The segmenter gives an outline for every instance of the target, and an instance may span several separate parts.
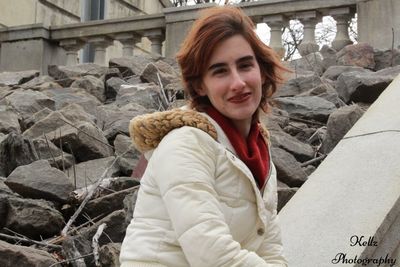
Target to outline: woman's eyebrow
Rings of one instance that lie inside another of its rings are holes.
[[[243,57],[242,57],[236,60],[235,63],[237,64],[242,62],[254,60],[254,56],[252,55],[248,55]],[[226,66],[228,64],[220,62],[222,63],[218,63],[212,64],[212,65],[208,67],[208,71],[210,71],[217,68]]]

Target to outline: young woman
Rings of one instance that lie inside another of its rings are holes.
[[[134,217],[127,229],[120,256],[122,267],[159,266],[182,267],[259,267],[288,266],[282,254],[282,247],[276,209],[277,202],[276,175],[268,147],[268,136],[259,123],[258,114],[267,108],[267,101],[281,81],[280,74],[284,69],[273,51],[261,42],[255,33],[253,23],[240,9],[232,7],[215,7],[205,11],[195,23],[177,56],[182,72],[183,82],[190,98],[190,108],[179,109],[136,117],[131,121],[130,132],[136,147],[143,152],[149,161],[141,183],[135,208]]]

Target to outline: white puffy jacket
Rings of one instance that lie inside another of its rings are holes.
[[[288,266],[282,254],[281,237],[276,215],[277,199],[277,191],[276,172],[271,160],[270,176],[261,194],[249,169],[237,156],[227,137],[217,123],[205,114],[189,110],[175,110],[137,117],[131,121],[130,128],[131,135],[137,148],[146,152],[149,162],[141,182],[133,218],[128,228],[122,245],[120,257],[121,267],[223,267],[259,267]]]

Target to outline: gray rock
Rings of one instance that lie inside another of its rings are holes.
[[[315,73],[319,76],[321,76],[325,69],[324,70],[323,58],[322,54],[319,52],[314,52],[316,53],[311,53],[304,56],[302,58],[289,61],[289,65],[292,70],[296,71],[300,70],[301,71],[311,71]]]
[[[113,100],[115,100],[117,94],[119,90],[121,85],[129,85],[129,83],[118,77],[112,77],[106,81],[106,86],[105,91],[106,99]]]
[[[100,218],[104,217],[114,211],[123,209],[124,207],[123,201],[128,194],[132,194],[134,192],[139,189],[137,187],[133,187],[120,191],[101,197],[94,199],[88,202],[83,211],[91,218],[99,217]]]
[[[298,187],[302,185],[307,179],[307,174],[303,170],[299,162],[288,152],[284,150],[277,147],[272,146],[271,151],[272,149],[272,159],[275,166],[277,170],[277,177],[278,179],[291,187]]]
[[[58,169],[63,170],[70,168],[74,163],[74,158],[71,154],[64,152],[50,141],[40,138],[33,140],[33,143],[35,147],[39,159],[44,159],[48,161],[51,166]]]
[[[80,267],[93,266],[94,262],[94,258],[91,254],[93,253],[92,243],[93,242],[83,238],[81,235],[72,236],[68,235],[63,239],[62,246],[62,252],[63,256],[67,259],[80,258],[75,260],[71,265],[73,267]],[[79,258],[85,255],[89,255],[87,257]]]
[[[274,100],[277,106],[287,111],[290,115],[294,117],[314,120],[322,122],[326,122],[329,116],[333,111],[337,109],[334,104],[320,97],[316,96],[303,96],[301,97],[283,97],[275,98]]]
[[[292,187],[294,188],[282,188],[278,189],[278,202],[277,211],[279,212],[286,204],[292,197],[297,191],[299,189],[296,187]]]
[[[39,159],[36,152],[35,148],[31,140],[23,137],[19,134],[15,133],[10,133],[0,144],[0,176],[8,176],[13,170],[19,166],[29,164]]]
[[[83,107],[87,113],[95,115],[96,106],[101,105],[101,102],[94,96],[90,94],[82,88],[63,88],[59,89],[55,88],[53,89],[49,89],[42,92],[55,101],[55,108],[58,110],[70,104],[75,103]]]
[[[114,162],[115,158],[114,156],[109,156],[109,157],[92,160],[86,161],[75,165],[75,171],[72,167],[66,171],[69,178],[74,185],[76,182],[76,187],[79,188],[85,187],[94,183],[98,181],[101,177],[106,169]],[[119,174],[119,166],[115,163],[109,170],[105,176],[106,177],[117,177]]]
[[[337,92],[333,86],[327,81],[323,80],[323,82],[319,85],[307,91],[297,95],[298,96],[317,96],[322,98],[332,103],[338,108],[346,105],[340,98]]]
[[[339,76],[336,89],[339,95],[344,102],[348,103],[351,101],[356,102],[360,102],[373,103],[379,96],[383,91],[393,80],[400,72],[400,66],[395,66],[395,67],[384,69],[377,72],[348,72],[344,73]]]
[[[49,65],[48,70],[49,75],[55,79],[61,86],[65,87],[69,87],[75,80],[79,78],[87,75],[91,75],[99,78],[104,75],[108,72],[108,67],[102,66],[92,63],[83,63],[85,64],[80,64],[73,66],[65,66]]]
[[[20,166],[15,169],[7,178],[5,182],[8,187],[19,194],[24,197],[33,198],[37,199],[38,198],[64,203],[68,202],[69,198],[69,195],[74,189],[72,184],[66,175],[61,171],[55,168],[51,167],[49,163],[45,160],[38,160],[28,165]]]
[[[368,44],[364,43],[357,43],[359,44],[349,45],[345,46],[344,48],[337,53],[337,59],[338,65],[348,65],[357,66],[370,69],[375,69],[374,52],[373,47]]]
[[[142,84],[140,85],[124,86],[119,92],[116,98],[115,104],[119,107],[132,103],[137,103],[144,107],[148,109],[153,109],[157,110],[161,107],[162,100],[160,96],[161,88],[154,84]]]
[[[132,103],[127,105],[133,109],[122,110],[117,107],[113,106],[102,106],[98,108],[97,116],[98,120],[97,123],[98,127],[104,131],[104,135],[108,140],[113,141],[118,134],[122,134],[129,135],[128,128],[130,120],[135,117],[149,112],[148,110],[140,106],[134,106],[138,108],[136,111],[132,105]]]
[[[321,78],[317,75],[314,72],[312,75],[302,76],[288,80],[274,95],[274,97],[280,97],[295,96],[299,94],[307,91],[311,89],[312,88],[319,86],[322,82]]]
[[[94,76],[88,75],[84,76],[77,79],[69,86],[72,88],[82,88],[86,90],[87,92],[96,97],[99,101],[103,102],[106,100],[105,87],[103,81],[98,78]]]
[[[100,266],[105,267],[120,267],[119,256],[121,248],[121,243],[110,243],[101,247],[99,251],[100,259]]]
[[[72,154],[78,162],[79,162],[106,157],[113,155],[113,148],[109,144],[102,131],[97,126],[87,122],[82,122],[76,126],[66,125],[61,127],[52,132],[46,134],[47,138],[56,144],[62,143],[63,149],[64,150]]]
[[[333,80],[337,80],[338,77],[343,73],[354,71],[358,72],[362,72],[371,73],[371,71],[367,69],[361,68],[363,67],[353,66],[331,66],[323,73],[322,78]]]
[[[131,175],[132,171],[137,164],[141,154],[139,151],[134,148],[131,138],[125,135],[119,134],[115,138],[114,142],[115,154],[117,156],[121,156],[118,160],[118,165],[120,166],[121,172],[125,175]]]
[[[25,130],[29,128],[35,124],[37,122],[43,119],[53,112],[53,111],[48,108],[45,108],[35,113],[30,117],[24,119],[22,123]]]
[[[57,210],[54,207],[51,203],[43,200],[27,199],[13,197],[7,198],[7,207],[8,209],[5,227],[33,239],[47,238],[59,234],[65,223],[61,213]]]
[[[17,133],[21,133],[21,128],[19,122],[20,117],[18,115],[13,109],[8,108],[5,106],[0,106],[0,132],[3,133],[7,134],[13,132]]]
[[[54,111],[44,118],[38,121],[23,133],[23,136],[31,139],[40,138],[44,137],[44,135],[52,132],[63,126],[68,125],[70,125],[65,122],[67,122],[73,125],[74,123],[66,119],[61,112],[58,111]],[[57,135],[61,135],[58,131]]]
[[[336,55],[337,51],[327,45],[323,45],[321,49],[320,48],[320,52],[323,58],[322,63],[323,69],[326,70],[330,67],[336,65],[337,65],[336,59]]]
[[[45,251],[29,247],[24,246],[14,245],[8,243],[0,240],[0,266],[8,267],[15,266],[19,266],[23,267],[24,266],[50,266],[58,262],[50,253]]]
[[[321,152],[326,154],[332,151],[337,144],[344,136],[353,126],[357,121],[365,112],[356,104],[344,107],[337,110],[331,114],[328,120],[327,125],[327,129],[326,134],[322,143],[320,150]]]
[[[56,88],[61,88],[61,86],[57,83],[55,82],[53,78],[47,75],[40,75],[42,76],[38,76],[20,86],[25,89],[31,89],[37,91],[41,91],[45,89],[53,87]]]
[[[155,62],[155,61],[156,60],[149,56],[140,55],[129,57],[116,58],[110,59],[109,64],[109,66],[114,68],[118,68],[121,73],[123,77],[128,77],[134,75],[140,75],[143,71],[146,66],[150,63]]]
[[[376,71],[380,70],[398,65],[400,65],[400,51],[397,49],[390,49],[388,50],[374,50],[375,69]]]
[[[161,60],[158,61],[154,63],[149,63],[145,68],[140,75],[141,80],[145,82],[153,82],[154,84],[158,84],[159,86],[165,88],[167,85],[175,83],[180,83],[180,79],[178,75],[179,74],[175,72],[174,68],[165,62]]]
[[[55,108],[55,102],[43,93],[30,90],[21,90],[19,89],[14,91],[9,95],[4,98],[1,102],[5,103],[12,107],[16,111],[20,114],[20,116],[24,119],[31,116],[35,113],[41,110],[46,107],[52,110],[56,109]]]
[[[314,149],[309,145],[301,142],[294,137],[287,133],[283,131],[277,123],[271,120],[270,120],[265,123],[270,132],[270,139],[273,146],[281,148],[289,152],[294,155],[297,159],[301,161],[305,161],[310,159],[314,157]]]
[[[6,178],[2,177],[0,177],[0,197],[3,196],[15,196],[19,197],[21,195],[19,195],[14,192],[5,184]],[[0,216],[1,219],[3,217],[1,216]]]
[[[7,85],[19,85],[24,83],[27,82],[40,74],[40,72],[36,70],[26,70],[28,71],[8,72],[4,72],[0,73],[0,84]]]
[[[83,237],[88,240],[92,240],[93,235],[95,234],[98,228],[102,223],[106,223],[107,227],[104,230],[102,234],[99,239],[99,245],[102,246],[110,242],[115,243],[121,243],[125,235],[127,224],[125,220],[126,214],[124,210],[117,210],[110,214],[93,225],[81,231]]]

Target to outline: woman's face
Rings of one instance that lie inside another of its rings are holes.
[[[264,79],[260,73],[260,69],[253,50],[250,45],[242,35],[235,35],[217,44],[211,56],[203,77],[202,87],[197,91],[202,97],[207,95],[212,105],[221,113],[228,118],[232,120],[236,127],[247,127],[251,125],[252,117],[259,106],[262,94],[262,86]]]

